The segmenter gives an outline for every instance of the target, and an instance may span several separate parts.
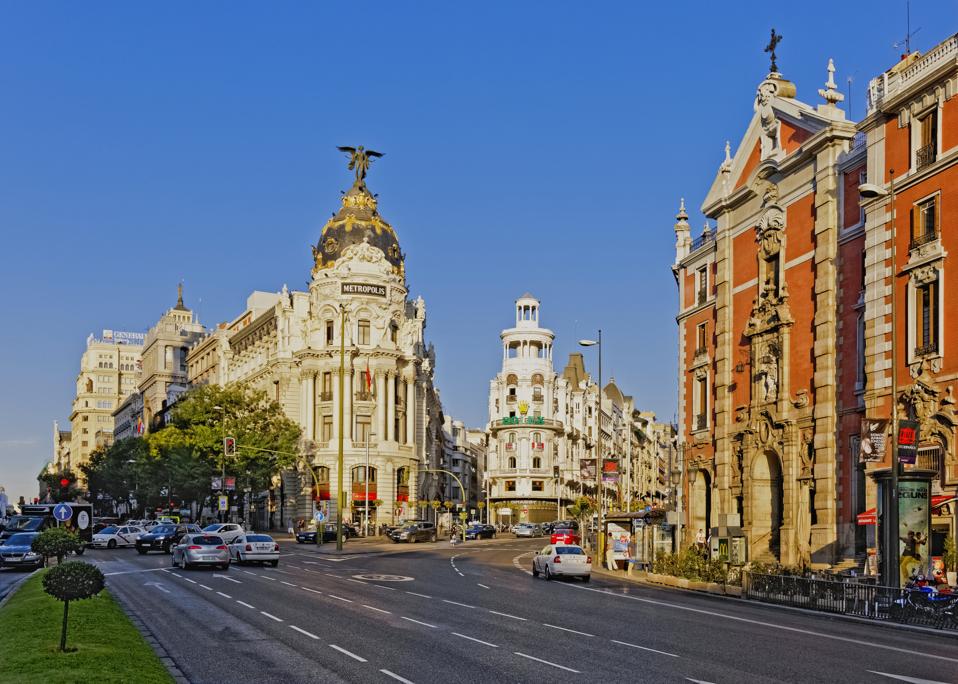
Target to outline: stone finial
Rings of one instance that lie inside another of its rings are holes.
[[[712,231],[709,221],[706,219],[704,225],[703,230],[702,232],[703,236],[710,235]]]
[[[680,199],[680,207],[678,212],[675,218],[679,221],[687,220],[688,216],[685,208],[684,201],[684,197]]]
[[[827,67],[828,79],[825,84],[825,88],[818,90],[819,95],[824,99],[829,106],[833,106],[844,100],[844,95],[837,90],[837,85],[834,79],[835,65],[834,67],[833,59],[829,58]]]
[[[688,219],[688,215],[684,203],[684,198],[681,198],[679,210],[676,216],[676,222],[674,225],[674,230],[676,237],[676,241],[675,245],[676,251],[676,264],[689,254],[692,242],[691,237],[691,231]]]

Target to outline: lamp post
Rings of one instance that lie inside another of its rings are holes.
[[[602,450],[602,370],[602,333],[600,328],[596,340],[583,339],[578,342],[580,346],[587,347],[596,346],[598,357],[598,409],[596,441],[596,481],[598,517],[596,548],[601,559],[604,549],[604,538],[602,534],[604,501],[604,491],[602,491],[601,474],[603,465]]]
[[[899,565],[899,469],[898,446],[898,417],[897,396],[898,392],[897,339],[897,296],[896,283],[897,273],[894,169],[889,169],[889,189],[887,190],[875,184],[865,183],[859,186],[859,192],[862,199],[871,199],[888,196],[890,205],[891,273],[891,327],[892,331],[891,348],[891,377],[892,425],[891,430],[892,442],[890,454],[891,466],[891,502],[884,516],[886,529],[891,533],[883,533],[886,548],[882,550],[882,556],[892,560],[882,564],[888,570],[880,580],[887,586],[898,587],[900,583],[900,575],[897,569]]]
[[[371,430],[366,436],[365,459],[365,479],[364,522],[364,528],[363,537],[368,536],[369,513],[368,509],[369,505],[369,448],[371,439],[376,435]],[[377,515],[377,522],[378,520],[378,513]]]
[[[337,486],[337,516],[336,527],[337,531],[336,542],[337,551],[343,551],[343,529],[342,510],[345,504],[345,493],[343,488],[344,448],[344,407],[345,403],[344,390],[345,350],[345,333],[346,311],[344,304],[340,304],[341,323],[340,340],[340,362],[338,384],[339,399],[338,434]]]
[[[225,408],[218,405],[216,405],[211,408],[221,414],[221,432],[223,449],[221,459],[221,470],[220,493],[225,494],[225,471],[226,449],[225,413]],[[218,511],[218,516],[221,522],[225,522],[225,513],[221,511]]]

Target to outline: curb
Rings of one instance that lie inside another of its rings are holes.
[[[839,613],[832,613],[791,606],[786,606],[738,597],[652,583],[640,578],[630,578],[602,569],[597,571],[593,566],[593,573],[598,572],[601,576],[625,581],[631,583],[668,591],[674,591],[721,600],[731,600],[752,605],[797,612],[807,615],[822,617],[828,619],[837,619],[891,629],[896,629],[910,632],[941,636],[952,639],[958,639],[958,631],[938,629],[919,625],[911,625],[898,623],[890,620],[878,620],[852,615],[847,615]]]
[[[6,587],[6,589],[0,595],[0,608],[2,608],[10,599],[21,584],[34,575],[39,570],[35,570],[24,575],[19,579]]]
[[[180,670],[172,656],[165,649],[150,629],[133,611],[131,607],[124,598],[110,590],[110,595],[117,601],[130,621],[157,655],[163,665],[177,684],[192,684],[190,679]]]

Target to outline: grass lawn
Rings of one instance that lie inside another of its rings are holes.
[[[82,682],[104,682],[169,683],[172,679],[155,654],[106,589],[92,599],[70,602],[67,647],[76,651],[64,653],[58,651],[64,604],[44,593],[39,572],[20,586],[0,610],[0,683],[34,683],[48,684]]]

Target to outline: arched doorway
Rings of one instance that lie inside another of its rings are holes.
[[[772,452],[765,452],[757,455],[752,465],[750,484],[751,557],[757,560],[779,560],[781,556],[781,528],[783,523],[784,503],[783,481],[781,463],[777,455]]]
[[[711,514],[711,479],[709,473],[703,470],[691,470],[690,474],[691,494],[691,534],[693,539],[697,539],[700,529],[706,538],[709,533]]]

